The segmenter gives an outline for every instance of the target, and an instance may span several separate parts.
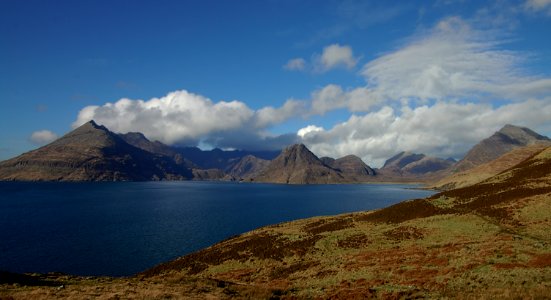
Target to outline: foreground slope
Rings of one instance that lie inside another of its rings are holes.
[[[328,217],[319,217],[264,227],[227,240],[200,251],[160,265],[131,278],[81,278],[56,274],[44,275],[0,274],[6,284],[0,285],[0,295],[23,299],[30,297],[61,298],[95,297],[162,298],[174,297],[203,298],[282,298],[359,299],[375,297],[382,298],[545,298],[551,295],[551,161],[551,148],[546,148],[521,163],[478,184],[437,194],[429,198],[403,202],[381,210]]]
[[[175,163],[173,159],[163,155],[154,154],[131,145],[124,141],[121,137],[102,126],[90,121],[53,142],[47,145],[14,158],[0,163],[0,180],[45,181],[104,181],[127,180],[156,180],[167,179],[171,180],[188,178],[192,175],[185,166]]]

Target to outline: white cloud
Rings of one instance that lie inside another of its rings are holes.
[[[320,132],[324,131],[323,127],[319,127],[314,125],[309,125],[305,127],[298,130],[296,135],[302,138],[303,138],[310,133],[315,132]]]
[[[57,139],[58,135],[48,130],[40,130],[32,133],[30,137],[30,141],[35,144],[38,145],[43,145],[51,142]]]
[[[540,100],[531,100],[523,102],[513,103],[496,108],[484,103],[468,103],[464,104],[439,102],[431,106],[424,105],[414,108],[407,106],[398,111],[390,107],[386,106],[377,111],[361,116],[353,115],[345,122],[336,125],[328,130],[319,131],[311,130],[301,136],[304,143],[315,153],[320,156],[341,157],[348,154],[354,154],[363,158],[368,164],[377,167],[381,166],[386,159],[399,152],[406,150],[430,154],[442,157],[453,157],[460,158],[474,144],[487,137],[507,123],[525,126],[532,128],[548,128],[551,124],[551,98]]]
[[[547,10],[547,12],[550,12],[551,6],[551,0],[527,0],[525,4],[525,7],[530,10],[535,11]]]
[[[427,35],[416,38],[402,48],[382,56],[365,65],[362,72],[368,83],[369,88],[381,94],[384,98],[398,100],[403,98],[416,99],[422,103],[430,99],[448,100],[456,98],[467,98],[480,100],[491,99],[525,100],[529,97],[537,97],[551,93],[551,80],[527,75],[522,66],[528,56],[521,53],[500,49],[501,43],[495,40],[490,32],[476,31],[459,17],[444,19]]]
[[[160,98],[153,98],[147,101],[141,100],[121,99],[113,103],[107,103],[101,106],[89,106],[82,109],[72,127],[76,127],[92,119],[113,131],[123,133],[131,131],[141,132],[150,139],[157,140],[169,144],[195,144],[200,140],[208,140],[218,146],[216,141],[224,141],[225,145],[231,144],[231,139],[240,140],[243,135],[253,139],[262,140],[266,138],[274,139],[261,132],[267,127],[284,121],[301,113],[300,108],[302,104],[298,101],[292,100],[287,101],[281,108],[268,107],[255,111],[249,108],[245,103],[238,101],[220,101],[216,103],[205,97],[182,90],[170,93]]]
[[[280,123],[290,118],[295,116],[302,115],[305,110],[305,106],[304,102],[290,99],[286,101],[282,107],[278,108],[270,107],[266,107],[259,109],[256,113],[256,120],[255,125],[259,128],[264,128],[268,126]]]
[[[346,108],[350,111],[354,112],[359,111],[367,111],[375,105],[383,101],[383,99],[378,95],[376,91],[372,91],[366,88],[361,87],[345,91],[344,91],[340,85],[330,84],[320,89],[316,90],[312,93],[310,115],[322,115],[329,111],[337,109]]]
[[[354,57],[352,49],[350,46],[342,46],[338,44],[332,44],[324,48],[321,55],[315,59],[316,65],[315,69],[320,72],[324,72],[335,68],[342,67],[349,69],[351,69],[355,67],[358,61],[358,59]]]
[[[284,69],[292,71],[301,71],[305,69],[306,67],[306,61],[302,58],[293,58],[295,59],[290,59],[283,67]]]
[[[359,58],[354,57],[353,51],[351,47],[346,45],[342,46],[338,44],[333,44],[324,47],[321,54],[317,53],[313,53],[310,63],[308,63],[302,58],[298,58],[290,59],[283,67],[284,69],[292,71],[310,71],[316,73],[323,73],[336,68],[345,68],[349,70],[354,68],[357,65]]]

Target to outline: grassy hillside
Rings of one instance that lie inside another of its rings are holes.
[[[0,288],[0,296],[11,296],[15,298],[42,297],[149,297],[280,298],[361,299],[371,297],[388,298],[439,297],[460,298],[543,298],[551,295],[551,182],[551,148],[547,148],[514,167],[473,186],[444,192],[427,199],[412,200],[376,211],[300,220],[261,228],[227,240],[206,249],[161,265],[130,278],[119,279],[101,278],[83,278],[64,276],[28,276],[39,282],[28,286],[5,284]]]

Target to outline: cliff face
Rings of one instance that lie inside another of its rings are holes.
[[[154,154],[133,146],[124,141],[121,137],[113,133],[103,126],[97,125],[94,121],[90,121],[53,142],[47,145],[14,158],[0,163],[0,180],[45,181],[103,181],[126,180],[132,181],[151,180],[179,180],[191,178],[191,171],[187,168],[174,162],[172,158],[162,155]]]
[[[264,169],[254,180],[258,182],[284,183],[289,184],[310,184],[315,183],[319,184],[326,183],[341,183],[346,182],[344,176],[337,171],[326,165],[316,156],[302,144],[298,144],[285,148],[281,154],[272,161]]]

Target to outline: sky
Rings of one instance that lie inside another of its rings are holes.
[[[295,143],[303,143],[319,156],[341,157],[350,154],[358,155],[369,165],[379,167],[388,158],[404,150],[442,157],[460,158],[475,144],[507,124],[524,126],[551,137],[551,0],[519,0],[347,1],[283,0],[229,1],[126,1],[120,0],[38,1],[0,0],[0,161],[46,144],[92,119],[115,132],[141,131],[150,139],[171,145],[229,149],[274,150]]]

